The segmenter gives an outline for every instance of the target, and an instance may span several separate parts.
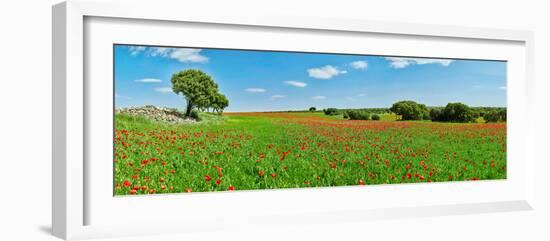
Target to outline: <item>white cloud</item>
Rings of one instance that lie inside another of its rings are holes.
[[[357,95],[360,97],[364,97],[367,95],[365,93],[361,93]]]
[[[499,89],[504,90],[508,89],[507,88],[506,86],[500,86]]]
[[[167,57],[169,53],[173,50],[173,48],[161,47],[150,47],[149,54],[151,56],[156,56]]]
[[[140,46],[129,46],[129,50],[131,55],[133,56],[137,55],[142,52],[146,50],[146,47]]]
[[[390,61],[390,66],[397,69],[404,68],[409,67],[407,66],[418,64],[416,65],[433,64],[439,64],[443,66],[449,66],[453,61],[454,60],[446,59],[439,59],[419,58],[415,58],[393,57],[386,57],[385,59],[389,61]]]
[[[172,92],[172,88],[170,87],[161,87],[157,88],[154,88],[155,91],[162,93],[168,93]]]
[[[307,85],[306,83],[297,81],[285,81],[284,83],[288,85],[290,85],[296,87],[306,87]]]
[[[274,99],[279,99],[284,98],[287,96],[281,95],[273,95],[269,98]]]
[[[143,78],[145,79],[141,79],[135,80],[135,82],[144,83],[161,83],[162,81],[163,80],[152,78]]]
[[[349,101],[353,101],[355,99],[352,97],[346,97],[345,99]]]
[[[266,90],[262,88],[249,88],[245,89],[245,91],[255,93],[261,93],[266,92]]]
[[[170,58],[175,59],[176,59],[181,62],[189,62],[200,63],[204,63],[208,62],[208,58],[202,55],[200,55],[201,49],[192,49],[182,48],[179,48],[172,50],[170,54],[169,53]]]
[[[156,57],[156,56],[169,58],[177,60],[183,63],[191,62],[194,63],[204,63],[208,62],[209,58],[201,54],[202,49],[186,48],[179,48],[157,47],[150,47],[134,46],[129,47],[130,54],[134,56],[139,54],[143,52],[144,53],[150,56]]]
[[[115,98],[122,99],[126,99],[128,100],[133,99],[131,97],[118,94],[119,93],[115,93]]]
[[[327,98],[324,96],[315,96],[311,98],[314,100],[322,100]]]
[[[318,79],[329,79],[333,77],[338,75],[347,73],[348,72],[344,70],[340,70],[336,67],[329,65],[327,65],[322,67],[309,69],[307,70],[310,77],[312,77]]]
[[[355,69],[367,69],[368,65],[369,64],[365,61],[353,61],[355,62],[351,62],[350,65]]]

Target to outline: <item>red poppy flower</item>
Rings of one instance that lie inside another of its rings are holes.
[[[205,181],[207,181],[207,182],[211,180],[212,179],[207,173],[205,176]]]
[[[129,191],[129,194],[134,195],[138,192],[134,189],[133,189]]]
[[[228,187],[229,192],[230,191],[234,191],[235,189],[235,187],[231,185]]]
[[[282,155],[283,156],[279,159],[282,161],[285,159],[288,153],[289,152],[283,152]]]
[[[219,179],[218,179],[214,182],[218,185],[222,184],[221,183],[221,180]]]
[[[274,178],[278,175],[276,173],[272,173],[271,176],[273,178]]]
[[[126,180],[123,182],[123,184],[126,188],[127,187],[131,186],[132,184],[130,181]]]
[[[135,174],[133,174],[132,177],[132,179],[138,179],[138,176]]]
[[[365,184],[364,180],[360,179],[358,182],[359,185],[365,185]]]
[[[260,178],[261,177],[263,177],[265,173],[262,169],[261,171],[259,171]]]

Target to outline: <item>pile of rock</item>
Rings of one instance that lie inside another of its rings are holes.
[[[152,105],[145,105],[147,106],[137,107],[120,108],[115,110],[116,113],[132,115],[143,116],[143,117],[157,121],[160,121],[172,123],[193,123],[197,121],[191,118],[186,118],[183,113],[182,113],[176,109],[172,108],[159,107]]]

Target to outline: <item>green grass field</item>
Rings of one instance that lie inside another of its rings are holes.
[[[408,183],[498,179],[506,179],[506,123],[485,124],[469,123],[438,123],[426,121],[393,121],[392,117],[382,117],[381,121],[357,121],[343,120],[341,116],[327,116],[320,112],[287,113],[230,113],[220,116],[201,113],[202,121],[195,124],[169,124],[156,122],[140,117],[115,114],[115,171],[115,195],[265,189]]]

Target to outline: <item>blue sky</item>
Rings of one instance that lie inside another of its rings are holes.
[[[218,83],[220,91],[229,98],[229,106],[225,112],[256,111],[301,110],[314,106],[319,109],[331,107],[341,108],[389,107],[395,102],[401,100],[413,100],[431,106],[443,106],[450,102],[462,102],[471,106],[506,106],[506,62],[492,61],[461,60],[330,54],[215,49],[173,48],[115,45],[115,75],[115,107],[151,105],[163,106],[184,109],[185,105],[184,97],[174,94],[171,90],[170,78],[174,72],[189,69],[199,69],[210,75]]]

